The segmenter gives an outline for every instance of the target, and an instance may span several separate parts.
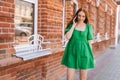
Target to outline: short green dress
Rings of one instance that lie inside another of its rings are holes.
[[[93,39],[92,26],[90,24],[86,24],[85,29],[84,31],[79,31],[81,30],[74,29],[73,33],[66,46],[63,57],[62,58],[61,64],[67,66],[68,68],[81,69],[85,69],[94,68],[94,59],[92,50],[88,41],[88,40],[92,40]],[[73,23],[69,24],[65,31],[65,33],[69,31],[73,24],[71,24]]]

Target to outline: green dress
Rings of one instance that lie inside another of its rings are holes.
[[[81,69],[85,69],[94,68],[94,59],[92,50],[88,41],[88,40],[92,40],[93,38],[92,28],[90,24],[86,24],[85,29],[84,31],[79,31],[81,30],[74,29],[73,33],[66,46],[63,57],[62,58],[61,64],[67,66],[68,68]],[[69,31],[72,26],[72,24],[69,24],[65,31],[65,33]]]

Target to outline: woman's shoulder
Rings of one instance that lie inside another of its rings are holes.
[[[92,28],[92,25],[89,23],[86,24],[88,28]]]
[[[88,26],[93,26],[89,23],[85,24]]]

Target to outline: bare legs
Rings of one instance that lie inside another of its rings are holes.
[[[67,68],[67,80],[74,80],[75,73],[75,69]]]
[[[76,70],[75,69],[67,68],[67,80],[74,80],[75,72]],[[80,80],[87,80],[87,70],[80,70]]]
[[[80,70],[80,80],[87,80],[87,70]]]

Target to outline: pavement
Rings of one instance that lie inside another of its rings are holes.
[[[115,47],[117,48],[108,48],[106,51],[95,58],[95,68],[93,69],[88,70],[88,79],[86,80],[120,80],[120,44],[119,44]],[[75,79],[73,80],[79,80],[79,71],[76,71]],[[59,79],[57,80],[67,80],[66,77],[66,75],[63,76]]]

